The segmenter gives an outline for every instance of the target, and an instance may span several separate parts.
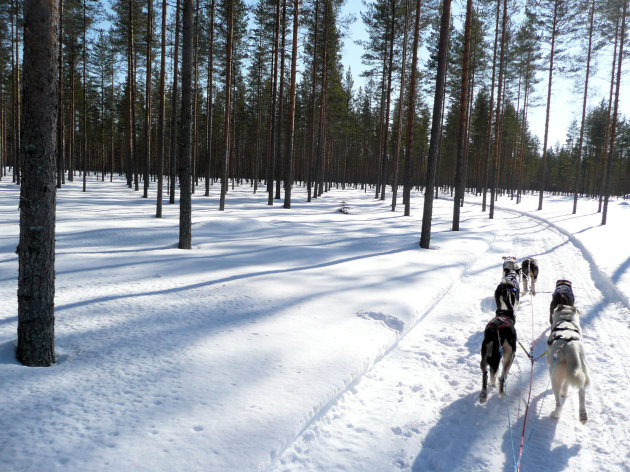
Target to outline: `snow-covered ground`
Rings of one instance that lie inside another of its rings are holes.
[[[47,369],[22,367],[14,359],[17,318],[17,286],[18,188],[5,177],[0,183],[0,401],[0,471],[304,471],[460,471],[514,470],[514,458],[519,452],[530,377],[530,361],[521,349],[510,373],[506,398],[491,390],[487,404],[477,403],[481,382],[479,354],[483,328],[494,312],[493,291],[500,277],[501,256],[536,257],[541,267],[536,298],[523,293],[516,323],[520,341],[538,357],[545,349],[550,293],[557,278],[571,278],[580,310],[591,380],[587,394],[588,424],[578,422],[577,392],[570,390],[560,421],[549,418],[554,403],[544,359],[534,363],[531,405],[525,429],[521,471],[630,471],[630,412],[625,404],[630,386],[630,249],[625,242],[630,229],[630,204],[611,201],[608,225],[600,227],[596,201],[582,199],[574,216],[570,197],[548,197],[539,213],[536,196],[527,196],[520,206],[501,196],[494,221],[481,212],[477,197],[470,196],[462,212],[461,232],[450,232],[452,202],[442,197],[435,202],[431,251],[418,248],[422,195],[412,195],[412,218],[390,210],[388,201],[374,200],[372,191],[334,190],[307,205],[303,188],[296,188],[292,210],[266,205],[266,193],[253,194],[249,184],[230,191],[225,212],[218,212],[217,185],[206,198],[200,191],[193,198],[193,251],[177,250],[178,207],[166,204],[163,220],[153,218],[155,202],[127,189],[120,178],[113,183],[89,181],[86,194],[77,180],[58,192],[56,315],[57,365]],[[343,204],[350,206],[349,215],[337,211]]]

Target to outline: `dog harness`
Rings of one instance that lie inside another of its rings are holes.
[[[566,295],[571,301],[572,304],[574,304],[575,298],[570,285],[566,284],[559,284],[561,285],[557,285],[554,291],[554,294]]]
[[[510,318],[507,316],[498,316],[493,319],[486,325],[486,329],[494,329],[499,330],[505,328],[511,328],[513,323],[510,323]]]
[[[576,341],[581,340],[581,333],[578,327],[574,322],[567,320],[561,320],[552,328],[551,333],[547,341],[547,344],[550,345],[557,340],[563,340],[567,342]]]
[[[515,272],[509,272],[505,277],[505,282],[510,285],[509,291],[515,294],[515,298],[518,302],[520,295],[520,289],[519,284],[518,277]]]

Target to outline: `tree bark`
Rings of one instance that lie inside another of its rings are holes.
[[[558,17],[559,0],[554,0],[554,11],[552,23],[552,29],[549,72],[548,80],[547,103],[546,107],[545,128],[542,153],[541,176],[541,186],[539,196],[539,201],[538,210],[542,210],[544,190],[546,183],[546,176],[547,152],[548,138],[551,97],[553,73],[555,48],[555,43],[557,32],[557,15]]]
[[[446,59],[448,46],[451,3],[451,0],[443,0],[439,42],[437,71],[430,142],[428,156],[426,185],[424,197],[424,204],[420,245],[423,249],[429,249],[430,243],[433,202],[437,167],[437,152],[439,143],[442,114],[442,106],[444,99],[445,80],[447,63]]]
[[[585,127],[586,111],[588,92],[591,61],[592,44],[594,24],[594,20],[595,0],[591,0],[591,7],[589,13],[589,26],[586,70],[585,75],[585,81],[583,99],[580,133],[578,144],[577,167],[574,189],[573,214],[576,214],[582,163],[582,151],[584,131]]]
[[[460,98],[460,105],[458,139],[456,171],[455,184],[455,195],[453,209],[452,231],[459,231],[460,215],[460,209],[463,201],[465,188],[465,174],[464,170],[465,166],[466,137],[467,123],[468,97],[469,67],[470,46],[471,40],[472,6],[472,0],[467,0],[466,15],[464,37],[464,46],[462,66],[462,76]]]
[[[167,0],[162,0],[161,45],[160,57],[159,102],[158,133],[157,139],[158,153],[158,174],[156,206],[156,218],[162,218],[163,182],[164,171],[165,143],[164,135],[165,119],[165,72],[166,64],[165,60],[166,52],[166,34]]]
[[[225,95],[224,132],[224,145],[225,151],[222,166],[223,170],[222,174],[222,188],[220,202],[220,211],[225,210],[225,199],[227,191],[228,179],[228,166],[230,154],[230,122],[232,75],[232,60],[233,26],[233,1],[228,1],[228,17],[226,45],[226,72]],[[270,192],[270,198],[274,195]]]
[[[180,201],[179,237],[179,249],[192,249],[192,228],[191,175],[192,143],[192,109],[193,39],[193,0],[183,0],[183,27],[182,50],[182,96],[181,119],[181,129],[179,139],[179,159]]]
[[[493,168],[491,197],[489,215],[489,220],[494,218],[495,197],[499,185],[499,166],[502,137],[501,109],[502,105],[502,93],[504,70],[506,42],[507,14],[507,0],[503,1],[503,13],[499,63],[499,72],[497,80],[497,99],[495,117],[495,138],[493,156]]]
[[[413,169],[412,162],[413,131],[415,114],[416,99],[418,47],[420,31],[421,0],[416,0],[416,12],[414,28],[414,36],[412,50],[412,60],[410,81],[408,102],[406,135],[405,154],[404,156],[405,164],[403,198],[405,208],[404,215],[410,217],[410,200],[412,169]]]
[[[176,22],[174,48],[174,57],[173,61],[174,65],[172,92],[171,132],[170,155],[170,177],[169,200],[169,204],[175,204],[175,186],[177,163],[177,133],[178,85],[179,51],[180,25],[180,10],[181,0],[177,0],[176,5]]]
[[[58,76],[57,62],[58,46],[58,2],[41,0],[26,0],[24,4],[24,105],[25,130],[21,151],[23,167],[23,184],[20,191],[20,233],[18,249],[19,268],[18,281],[18,340],[16,356],[21,363],[30,366],[49,366],[55,362],[54,338],[55,247],[56,176],[57,140]]]
[[[57,129],[57,154],[57,188],[61,188],[64,174],[64,133],[63,110],[64,106],[63,97],[63,17],[63,0],[59,0],[59,7],[58,5],[59,17],[58,54],[58,77],[59,89]]]
[[[400,149],[402,132],[402,119],[405,83],[406,61],[408,34],[409,0],[405,0],[405,17],[404,24],[403,45],[402,56],[401,79],[400,92],[399,96],[397,122],[397,127],[396,142],[394,151],[393,162],[392,189],[392,211],[395,211],[396,207],[397,193],[398,188],[399,162]]]
[[[213,87],[214,53],[214,24],[215,0],[211,0],[210,11],[210,37],[208,57],[208,68],[207,73],[208,77],[207,82],[207,114],[208,114],[206,122],[206,171],[205,192],[205,196],[209,196],[209,191],[211,176],[212,157],[213,121]]]
[[[289,98],[289,108],[287,138],[287,154],[285,168],[285,189],[284,208],[291,209],[291,193],[293,182],[293,166],[294,144],[295,113],[296,95],[296,77],[297,55],[298,30],[299,8],[299,0],[293,0],[293,21],[292,44],[291,67],[291,72]]]
[[[616,127],[617,129],[620,88],[621,76],[622,72],[623,52],[625,39],[626,21],[626,16],[628,5],[628,0],[624,0],[623,7],[623,12],[621,18],[621,31],[620,35],[616,85],[614,104],[614,109],[612,117],[612,123],[609,156],[609,160],[606,172],[606,183],[604,189],[604,206],[602,214],[602,225],[607,224],[607,213],[610,190],[610,175],[612,167],[613,155],[615,147]]]
[[[498,44],[499,24],[501,0],[497,0],[495,27],[495,35],[493,51],[491,88],[488,119],[486,149],[486,164],[484,174],[484,182],[482,194],[482,212],[486,212],[487,200],[487,193],[490,175],[490,163],[491,165],[490,153],[492,134],[492,120],[494,104],[494,97],[496,66],[496,60]]]
[[[153,27],[153,0],[147,0],[147,53],[146,79],[145,90],[145,134],[144,138],[145,142],[145,153],[143,178],[144,182],[143,189],[143,198],[148,198],[150,161],[151,159],[151,109],[152,55]]]

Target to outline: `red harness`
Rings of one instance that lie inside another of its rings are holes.
[[[505,316],[497,316],[487,324],[486,329],[491,328],[499,330],[503,328],[511,328],[511,324],[509,318]]]

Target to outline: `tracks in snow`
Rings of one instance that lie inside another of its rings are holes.
[[[591,381],[587,397],[590,420],[586,427],[577,421],[577,393],[571,389],[559,422],[547,418],[553,407],[553,396],[549,390],[546,361],[538,361],[534,366],[534,381],[526,437],[535,429],[523,455],[521,471],[543,470],[552,462],[558,470],[625,470],[626,457],[620,457],[619,452],[630,439],[628,425],[630,418],[621,400],[627,395],[629,373],[626,366],[612,358],[610,346],[615,346],[615,357],[629,358],[627,343],[616,343],[619,337],[630,340],[628,322],[630,310],[626,299],[597,267],[592,257],[571,235],[536,217],[522,217],[513,212],[501,213],[499,217],[506,233],[498,235],[493,245],[466,270],[463,275],[430,306],[412,329],[314,417],[272,465],[273,470],[513,470],[512,441],[506,415],[506,400],[491,391],[488,403],[482,406],[477,403],[481,379],[478,363],[483,326],[494,312],[493,290],[499,279],[502,254],[537,257],[542,270],[537,286],[539,291],[550,291],[556,279],[566,277],[574,282],[577,304],[580,308]],[[517,329],[524,346],[534,341],[536,358],[547,348],[549,294],[540,294],[535,297],[523,296],[517,317]],[[512,419],[511,432],[517,454],[530,375],[530,360],[519,351],[508,381],[508,403]],[[600,441],[613,433],[615,441]],[[532,306],[534,314],[532,334]]]

